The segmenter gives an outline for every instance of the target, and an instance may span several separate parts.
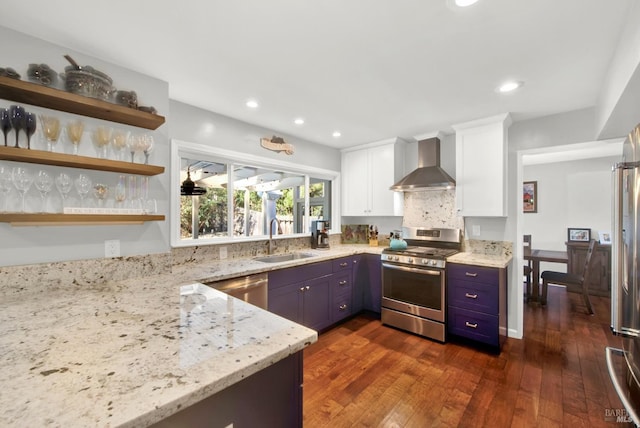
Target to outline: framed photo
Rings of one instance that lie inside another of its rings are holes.
[[[603,231],[605,232],[601,231],[599,233],[600,240],[599,238],[599,243],[602,245],[610,245],[612,244],[611,233],[609,232]]]
[[[523,183],[523,213],[537,213],[537,201],[538,197],[537,186],[537,181],[528,181]]]
[[[585,228],[568,228],[568,242],[589,242],[591,239],[591,229]]]

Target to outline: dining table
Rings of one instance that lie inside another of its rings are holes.
[[[536,249],[525,247],[524,250],[524,260],[532,262],[532,280],[531,278],[532,288],[531,292],[527,291],[527,300],[530,302],[539,302],[540,298],[540,262],[548,262],[568,264],[568,256],[567,251]]]

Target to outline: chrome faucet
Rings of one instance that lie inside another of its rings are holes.
[[[274,220],[277,224],[277,230],[280,230],[281,226],[280,224],[280,220],[275,217],[270,221],[269,226],[269,238],[267,252],[270,255],[275,247],[274,243],[273,242],[273,226]]]

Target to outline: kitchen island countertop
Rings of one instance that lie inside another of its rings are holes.
[[[7,293],[0,302],[0,319],[3,327],[0,338],[2,372],[0,376],[5,392],[0,395],[0,426],[74,426],[135,427],[151,425],[303,349],[317,340],[317,332],[200,284],[236,276],[273,270],[362,253],[379,254],[382,248],[359,245],[346,246],[324,250],[304,250],[315,255],[311,258],[279,263],[262,263],[251,258],[216,261],[173,266],[171,274],[155,275],[82,287],[64,283],[53,289],[42,289],[35,283],[29,292]]]

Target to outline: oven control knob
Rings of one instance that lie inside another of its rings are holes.
[[[407,260],[408,263],[413,263],[414,259],[413,261],[413,258],[409,257]]]
[[[400,257],[399,256],[395,256],[395,261],[399,261],[400,259]]]
[[[435,260],[431,260],[431,265],[435,266],[436,264],[437,266],[437,261]]]

